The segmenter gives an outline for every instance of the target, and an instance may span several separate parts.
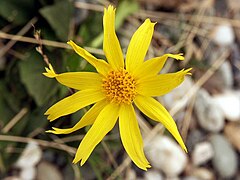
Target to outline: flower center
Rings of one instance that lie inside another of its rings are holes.
[[[123,70],[115,71],[111,71],[106,78],[103,79],[103,83],[102,85],[106,94],[107,98],[112,102],[121,103],[125,103],[130,104],[133,100],[136,94],[135,88],[136,84],[134,79],[133,78],[126,70],[122,69]]]

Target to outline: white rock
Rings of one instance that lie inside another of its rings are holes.
[[[191,174],[198,180],[200,179],[201,180],[211,180],[216,179],[212,171],[206,168],[197,168],[193,170]]]
[[[177,143],[170,138],[166,136],[162,136],[158,135],[146,146],[146,155],[150,162],[153,168],[160,170],[161,170],[165,173],[167,177],[176,177],[183,171],[186,166],[187,162],[187,157],[185,153]]]
[[[217,44],[221,46],[226,46],[231,45],[234,41],[235,37],[233,29],[231,25],[226,23],[227,24],[223,24],[216,27],[213,32],[213,41]]]
[[[197,144],[195,145],[197,146],[195,146],[192,154],[192,158],[193,164],[197,166],[200,165],[204,164],[205,163],[211,159],[212,159],[214,153],[213,150],[211,143],[207,142],[202,142]]]
[[[20,172],[20,176],[19,174],[20,178],[20,179],[25,180],[32,180],[36,178],[36,168],[34,167],[30,167],[26,168],[23,168]]]
[[[234,81],[233,83],[233,81],[234,77],[233,79],[233,74],[231,66],[232,65],[228,62],[230,61],[226,61],[220,66],[219,70],[220,78],[222,78],[221,83],[223,83],[223,84],[226,90],[227,89],[231,89],[233,86]]]
[[[29,180],[31,180],[36,178],[36,167],[35,167],[40,160],[42,156],[42,152],[40,148],[36,142],[34,141],[30,141],[25,148],[23,152],[17,161],[15,165],[16,167],[20,168],[20,179]]]
[[[37,169],[37,178],[35,179],[40,180],[63,180],[63,177],[59,169],[54,165],[48,162],[42,161],[38,164]],[[90,171],[89,173],[91,173]]]
[[[216,95],[218,96],[213,97],[213,99],[215,102],[221,109],[224,114],[226,119],[230,121],[240,121],[240,91],[228,91],[222,94]]]
[[[17,167],[21,168],[25,168],[34,167],[40,160],[42,156],[42,152],[40,148],[36,142],[34,141],[30,141],[25,148],[23,152],[18,160],[15,165]]]
[[[222,111],[220,107],[214,102],[212,98],[208,93],[208,92],[203,89],[200,89],[197,94],[196,101],[194,106],[195,114],[196,112],[198,122],[201,127],[211,132],[218,132],[223,129],[225,123],[224,120],[224,116]]]
[[[126,174],[126,179],[131,180],[135,180],[137,177],[136,172],[132,169],[127,169]]]
[[[144,173],[144,180],[163,180],[163,178],[159,171],[153,170],[148,170],[148,171]]]

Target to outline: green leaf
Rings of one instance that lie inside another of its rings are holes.
[[[14,116],[14,112],[9,106],[7,103],[6,99],[8,94],[8,91],[7,93],[5,86],[5,82],[4,84],[1,80],[0,82],[0,94],[3,94],[0,97],[0,129],[5,125],[6,125],[9,120]]]
[[[102,12],[101,14],[98,12],[91,12],[91,13],[84,22],[85,23],[82,23],[79,30],[78,35],[83,38],[83,41],[84,45],[90,45],[91,47],[91,44],[90,44],[94,37],[96,37],[98,35],[103,32],[102,19]]]
[[[44,68],[46,66],[43,61],[42,58],[37,52],[34,51],[29,53],[27,58],[19,63],[20,76],[21,80],[27,89],[28,93],[33,97],[38,106],[41,106],[49,100],[51,96],[55,94],[58,88],[56,81],[55,81],[44,76],[41,74],[45,71]]]
[[[74,52],[72,53],[71,51],[71,53],[64,51],[63,54],[63,67],[66,67],[65,71],[73,72],[80,71],[82,70],[81,65],[81,61],[82,63],[83,58],[78,55],[78,54]]]
[[[122,0],[117,9],[116,16],[115,25],[117,30],[121,27],[127,17],[138,10],[139,8],[138,3],[137,1],[129,0]]]
[[[63,0],[59,1],[53,5],[45,7],[41,9],[40,8],[40,13],[48,22],[52,28],[55,32],[59,39],[63,41],[67,41],[68,39],[69,30],[71,15],[72,17],[73,8],[72,4],[67,0]]]
[[[47,107],[45,106],[41,107],[39,107],[33,110],[28,117],[28,124],[25,128],[24,130],[24,134],[28,134],[37,129],[38,128],[43,128],[48,124],[48,120],[47,119],[45,115],[44,117],[44,112],[46,111]]]
[[[30,0],[20,0],[22,1],[16,0],[0,0],[0,15],[10,22],[11,22],[16,25],[19,25],[24,24],[33,17],[34,9],[34,1]]]

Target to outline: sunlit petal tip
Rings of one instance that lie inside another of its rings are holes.
[[[58,128],[52,127],[53,130],[48,130],[44,132],[48,133],[59,134],[63,134],[57,130],[60,128]]]
[[[149,164],[145,167],[150,168],[151,168],[151,165]]]
[[[48,133],[54,133],[56,131],[52,130],[48,130],[44,132]]]
[[[51,78],[55,78],[55,77],[59,75],[57,74],[56,74],[51,64],[50,63],[48,69],[46,66],[45,68],[46,72],[41,74],[45,75],[47,77]]]
[[[146,24],[148,25],[152,28],[154,28],[155,24],[157,24],[157,22],[151,22],[151,21],[148,17],[144,22],[144,23],[148,23]]]
[[[187,154],[188,152],[188,151],[186,147],[184,147],[184,150]]]
[[[184,60],[185,59],[183,55],[183,53],[178,53],[180,54],[165,54],[169,57],[177,60]]]
[[[80,164],[82,167],[85,163],[87,161],[82,159],[80,163]]]
[[[44,115],[47,115],[47,121],[48,119],[50,123],[51,122],[55,120],[57,118],[53,118],[52,114],[47,111],[47,112],[44,113]]]
[[[44,114],[45,115],[49,115],[48,109]]]
[[[51,122],[54,121],[50,118],[50,114],[49,116],[48,114],[47,119],[50,123]]]
[[[76,51],[76,50],[78,46],[71,40],[70,40],[66,43],[69,45]]]
[[[107,9],[105,7],[104,10],[105,8],[108,12],[112,12],[116,10],[116,7],[115,9],[113,5],[109,5]]]
[[[75,43],[71,40],[70,40],[66,43],[70,45],[71,45]]]
[[[74,158],[75,159],[71,162],[74,164],[76,164],[80,161]]]
[[[56,128],[56,131],[54,127],[53,126],[53,130],[49,130],[45,131],[46,133],[59,134],[64,134],[62,132],[57,130],[59,128]]]
[[[192,70],[192,68],[188,68],[187,70],[184,70],[184,72],[186,75],[190,75],[191,77],[192,73],[190,72],[188,72]]]

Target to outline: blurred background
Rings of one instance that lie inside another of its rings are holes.
[[[240,0],[147,0],[125,0],[119,1],[91,0],[0,0],[0,179],[9,180],[25,180],[36,179],[40,180],[105,179],[137,179],[141,180],[180,179],[191,180],[240,179],[240,59]],[[193,67],[192,77],[186,77],[184,83],[170,93],[158,99],[173,115],[190,153],[184,153],[176,142],[162,126],[148,119],[141,113],[137,112],[137,116],[144,140],[146,155],[153,167],[146,172],[138,169],[130,160],[126,154],[120,140],[117,125],[97,147],[83,167],[71,163],[77,148],[89,127],[68,135],[57,135],[44,133],[53,126],[63,128],[74,126],[88,108],[83,109],[72,115],[67,116],[50,123],[43,114],[52,104],[74,92],[59,84],[55,80],[46,78],[42,74],[47,61],[51,62],[57,72],[80,71],[95,71],[95,69],[70,49],[66,42],[71,39],[99,58],[104,58],[102,49],[103,35],[102,19],[103,9],[110,3],[117,7],[116,18],[116,30],[125,54],[130,38],[135,31],[147,17],[156,23],[152,41],[146,59],[162,55],[166,53],[184,53],[185,61],[181,62],[169,59],[161,73],[172,72],[185,68]]]

